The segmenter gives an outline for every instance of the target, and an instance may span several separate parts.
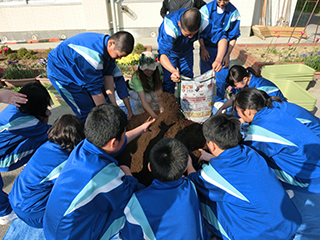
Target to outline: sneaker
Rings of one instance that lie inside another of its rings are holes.
[[[5,225],[9,223],[15,219],[17,218],[17,216],[14,212],[13,210],[10,214],[0,217],[0,225]]]

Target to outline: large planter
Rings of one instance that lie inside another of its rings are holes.
[[[32,77],[34,78],[18,79],[8,79],[2,78],[1,81],[3,83],[9,88],[13,88],[23,86],[28,83],[33,82],[37,82],[39,81],[35,78],[37,77]]]
[[[246,67],[251,67],[255,70],[257,74],[261,74],[261,70],[263,66],[269,65],[286,64],[295,64],[299,63],[304,64],[304,62],[262,62],[257,59],[245,50],[247,49],[245,48],[263,48],[270,47],[270,45],[271,44],[236,44],[231,53],[231,56],[238,60],[242,64]],[[310,46],[319,47],[319,43],[299,43],[299,46]],[[272,44],[271,46],[282,47],[288,47],[288,44],[278,43],[280,44]]]
[[[37,76],[36,78],[42,85],[47,86],[52,85],[49,79],[50,78],[41,77],[41,75]]]

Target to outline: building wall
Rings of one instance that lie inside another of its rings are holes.
[[[49,38],[58,38],[62,39],[70,37],[75,34],[87,31],[98,32],[111,34],[113,31],[113,18],[111,8],[110,0],[67,0],[29,0],[27,5],[26,0],[0,0],[0,14],[1,18],[0,31],[0,37],[3,42],[10,40],[23,40]],[[160,9],[162,5],[162,0],[129,0],[117,1],[115,0],[116,24],[118,30],[126,30],[138,37],[156,37],[160,25],[162,21],[160,14]],[[246,0],[244,5],[242,0],[230,0],[239,9],[241,16],[241,28],[243,36],[249,36],[252,23],[254,9],[256,0]]]

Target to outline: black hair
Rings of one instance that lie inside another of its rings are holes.
[[[102,105],[95,106],[88,115],[85,124],[85,136],[89,142],[100,148],[106,145],[111,139],[116,138],[116,140],[120,141],[121,137],[125,130],[127,123],[127,117],[125,113],[117,106],[110,104],[100,104]]]
[[[240,124],[239,120],[235,117],[231,115],[227,114],[220,114],[209,117],[204,123],[203,126],[203,134],[207,142],[211,141],[217,145],[220,149],[224,150],[232,148],[237,146],[243,139],[240,130]]]
[[[48,132],[48,139],[50,142],[57,143],[61,148],[66,149],[69,151],[73,150],[77,144],[85,138],[84,133],[84,125],[80,118],[74,115],[70,114],[64,114],[59,117],[54,123]]]
[[[116,50],[120,52],[126,52],[124,53],[129,54],[133,51],[134,45],[134,38],[131,33],[124,31],[119,31],[111,36],[108,40],[112,40],[116,43],[115,44],[114,50]]]
[[[253,68],[250,67],[246,68],[240,65],[233,65],[229,70],[226,80],[225,80],[227,84],[233,87],[237,82],[242,82],[244,77],[250,77],[250,73],[258,77],[259,75],[255,72]]]
[[[235,106],[237,106],[243,112],[247,109],[259,111],[263,109],[264,107],[268,107],[268,108],[272,107],[272,103],[273,99],[265,92],[251,87],[249,88],[245,88],[240,91],[235,96]]]
[[[149,156],[150,167],[152,172],[153,176],[160,181],[164,182],[175,181],[181,178],[186,169],[188,162],[188,151],[184,144],[179,141],[179,140],[171,138],[164,138],[154,145],[151,150]]]
[[[49,94],[45,87],[40,83],[38,82],[30,82],[32,83],[28,83],[22,87],[19,91],[19,93],[22,93],[26,95],[28,100],[25,104],[20,104],[19,110],[20,112],[30,114],[34,116],[39,119],[43,117],[47,117],[46,113],[47,109],[50,104],[51,99]]]
[[[182,15],[180,20],[181,26],[182,29],[186,31],[193,32],[198,31],[201,25],[201,14],[198,8],[192,7],[194,8],[187,9]]]

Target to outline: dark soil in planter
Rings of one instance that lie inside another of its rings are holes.
[[[153,179],[152,173],[149,172],[147,168],[148,158],[149,153],[152,147],[160,140],[168,137],[178,139],[187,147],[192,158],[194,167],[198,169],[201,167],[201,163],[197,163],[200,156],[199,148],[205,148],[205,140],[202,133],[202,125],[186,119],[180,109],[180,107],[174,95],[166,93],[163,93],[160,97],[159,101],[161,101],[165,110],[163,113],[159,114],[155,122],[149,127],[149,131],[143,134],[138,138],[128,144],[122,153],[117,158],[119,165],[125,165],[129,166],[134,176],[143,184],[147,186],[150,185]],[[128,123],[127,131],[138,126],[147,120],[149,116],[148,112],[134,116]]]

